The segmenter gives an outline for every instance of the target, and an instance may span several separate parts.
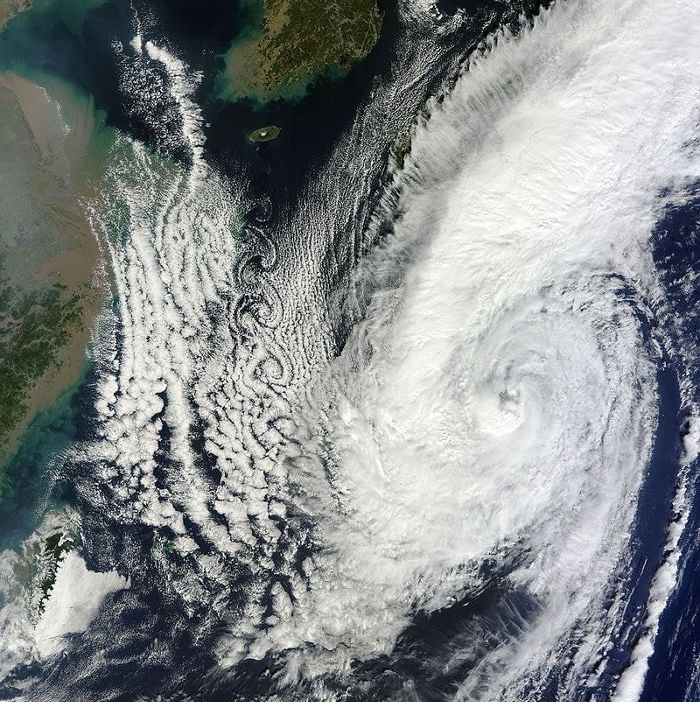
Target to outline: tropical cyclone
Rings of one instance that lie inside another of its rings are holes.
[[[446,100],[433,103],[430,120],[417,128],[397,190],[400,198],[392,234],[367,261],[362,284],[376,291],[348,343],[311,395],[310,421],[318,416],[318,454],[312,438],[287,462],[294,512],[313,516],[312,555],[302,563],[302,575],[275,574],[271,617],[264,611],[254,640],[249,629],[232,627],[225,664],[284,652],[289,682],[349,669],[352,662],[390,654],[412,617],[473,599],[493,578],[533,605],[523,613],[507,596],[503,604],[524,621],[516,637],[507,629],[463,638],[439,664],[478,661],[462,681],[457,699],[518,700],[541,697],[555,666],[565,661],[562,692],[605,666],[628,596],[618,573],[625,571],[641,484],[648,470],[659,402],[654,357],[644,339],[646,300],[657,294],[648,238],[663,206],[655,195],[672,183],[680,199],[686,176],[698,166],[685,138],[696,126],[697,93],[687,85],[698,56],[677,41],[697,9],[679,0],[661,16],[658,2],[629,3],[594,0],[558,5],[519,38],[504,35],[470,65]],[[672,104],[673,117],[658,121]]]
[[[540,700],[548,688],[565,700],[617,667],[635,562],[634,526],[652,455],[663,392],[657,379],[657,273],[648,240],[664,204],[660,191],[680,202],[686,180],[697,174],[697,153],[686,137],[695,129],[697,55],[679,40],[699,13],[692,0],[646,1],[572,0],[556,6],[515,37],[504,31],[471,61],[447,94],[428,105],[362,239],[382,242],[360,261],[349,339],[336,347],[324,306],[329,283],[322,254],[339,219],[340,192],[356,193],[369,148],[339,148],[334,187],[323,190],[311,180],[295,226],[273,228],[269,201],[250,203],[242,185],[216,172],[206,158],[204,118],[195,98],[200,80],[164,43],[134,37],[135,66],[162,69],[169,94],[134,92],[148,105],[174,104],[182,134],[165,133],[189,149],[189,166],[123,136],[114,140],[106,189],[93,208],[114,275],[115,314],[96,351],[96,438],[86,440],[69,458],[92,535],[101,528],[109,537],[85,546],[125,564],[131,587],[109,612],[124,622],[159,590],[153,627],[94,628],[90,658],[65,657],[73,678],[85,685],[116,685],[123,698],[131,681],[113,673],[126,649],[143,685],[153,660],[182,661],[182,632],[221,664],[210,677],[239,682],[250,669],[275,690],[267,699],[337,699],[336,691],[363,687],[356,699],[403,699],[419,684],[452,691],[456,699]],[[429,652],[424,668],[395,677],[404,697],[368,688],[366,670],[405,671],[412,623],[471,603],[489,587],[494,600],[462,617]],[[645,624],[651,633],[661,598],[654,588]],[[379,105],[389,84],[383,81],[368,109],[391,111]],[[54,677],[46,699],[78,699],[56,694]],[[222,699],[207,690],[191,699]]]

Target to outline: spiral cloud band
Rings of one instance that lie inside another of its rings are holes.
[[[310,679],[315,695],[326,700],[323,681],[380,656],[391,657],[413,621],[494,592],[491,609],[465,623],[438,663],[453,676],[455,699],[535,699],[556,666],[562,690],[581,691],[605,671],[613,637],[620,636],[639,498],[652,459],[659,404],[657,377],[665,345],[657,324],[663,303],[651,249],[651,235],[667,203],[680,201],[700,175],[697,148],[689,137],[698,128],[700,37],[687,29],[700,24],[700,6],[693,0],[573,0],[558,3],[515,36],[500,33],[473,58],[444,99],[432,101],[413,132],[410,156],[393,174],[372,224],[392,222],[355,274],[357,321],[339,357],[326,346],[318,268],[301,254],[278,266],[275,247],[244,220],[238,198],[202,159],[201,125],[185,66],[163,49],[136,41],[134,61],[157,61],[169,71],[193,167],[167,165],[124,138],[115,147],[114,202],[100,205],[119,295],[120,322],[103,341],[99,445],[83,447],[84,455],[101,460],[103,498],[120,508],[120,519],[166,532],[176,555],[189,565],[173,584],[186,609],[209,597],[218,612],[234,591],[238,600],[214,651],[223,669],[268,656],[281,664],[280,686]],[[626,680],[621,699],[634,699],[640,676]],[[154,206],[166,183],[166,205]],[[151,179],[136,178],[127,161]]]
[[[684,30],[697,9],[687,2],[661,8],[656,3],[576,2],[558,6],[519,38],[502,37],[466,71],[449,96],[416,131],[407,171],[398,177],[395,230],[363,274],[367,280],[382,280],[342,357],[332,367],[322,398],[325,454],[316,467],[306,467],[301,486],[318,521],[323,555],[313,558],[308,584],[264,635],[268,646],[308,651],[293,659],[319,671],[331,659],[388,653],[415,611],[433,611],[478,593],[495,576],[527,594],[536,612],[509,645],[478,652],[479,641],[454,653],[455,657],[479,659],[457,694],[464,699],[518,699],[557,662],[569,657],[570,690],[600,665],[623,603],[608,591],[624,567],[637,497],[649,460],[657,418],[656,351],[645,337],[647,303],[658,296],[650,250],[650,235],[667,201],[697,177],[697,155],[685,140],[697,125],[696,55]]]

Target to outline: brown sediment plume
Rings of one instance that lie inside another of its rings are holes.
[[[0,232],[0,244],[4,236],[12,244],[2,249],[11,264],[2,274],[20,294],[60,288],[62,296],[78,302],[79,314],[71,315],[68,329],[49,366],[33,379],[19,373],[14,382],[27,382],[21,393],[23,410],[21,418],[10,427],[0,427],[0,453],[7,459],[16,448],[21,435],[38,411],[52,404],[65,389],[78,381],[86,366],[86,353],[95,319],[105,299],[106,287],[99,283],[96,273],[100,259],[100,249],[83,205],[92,195],[86,155],[95,125],[93,105],[86,96],[71,95],[69,88],[53,85],[51,94],[41,86],[13,73],[0,74],[0,105],[4,105],[5,129],[10,129],[27,153],[26,164],[20,178],[26,199],[22,206],[34,228],[18,227],[19,232]],[[5,168],[19,167],[15,162]],[[13,117],[12,123],[7,123],[7,116]],[[54,95],[61,93],[59,101]]]
[[[51,93],[44,87],[12,71],[0,73],[0,87],[4,87],[11,91],[20,107],[35,144],[39,151],[41,168],[54,174],[67,186],[74,185],[85,177],[80,167],[81,162],[85,162],[87,149],[96,125],[94,102],[90,96],[78,94],[57,80],[52,81]]]

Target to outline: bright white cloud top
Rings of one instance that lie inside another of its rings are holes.
[[[61,651],[66,644],[65,637],[70,634],[78,634],[87,630],[107,595],[129,587],[129,580],[115,571],[102,573],[89,570],[84,561],[76,552],[72,551],[67,554],[58,567],[55,581],[35,628],[36,645],[40,656],[45,658]]]
[[[111,202],[95,208],[108,233],[121,315],[101,354],[100,442],[83,447],[84,457],[101,461],[103,480],[126,522],[142,523],[171,534],[173,550],[191,566],[173,585],[185,602],[195,603],[213,582],[222,594],[239,588],[240,604],[215,652],[223,668],[270,654],[284,660],[286,682],[346,671],[351,663],[390,653],[412,619],[476,597],[497,581],[518,630],[496,624],[489,640],[467,630],[445,665],[454,669],[473,661],[454,698],[520,700],[537,692],[557,665],[569,690],[596,679],[622,626],[632,530],[658,427],[660,344],[648,343],[649,307],[663,308],[650,237],[668,202],[680,202],[700,176],[700,155],[689,137],[698,126],[700,57],[700,5],[693,0],[571,0],[559,2],[516,37],[501,33],[474,58],[443,101],[435,100],[414,130],[410,156],[385,193],[376,219],[392,218],[394,228],[357,271],[357,297],[367,302],[340,357],[329,354],[317,263],[307,239],[276,269],[276,249],[259,231],[245,230],[235,189],[202,160],[204,137],[185,65],[151,43],[137,60],[159,62],[170,72],[193,168],[169,165],[127,138],[118,143]],[[659,569],[648,601],[644,640],[620,686],[619,700],[638,698],[664,606],[675,585],[677,558],[672,555]],[[91,577],[97,593],[125,586],[118,576]],[[232,583],[223,564],[234,557],[247,576]],[[675,552],[685,520],[669,528],[668,550]],[[205,465],[192,442],[197,434],[212,466]],[[685,493],[680,487],[673,507],[683,513]]]

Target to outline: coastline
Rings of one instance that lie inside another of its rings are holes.
[[[219,77],[219,97],[225,100],[249,99],[259,107],[276,100],[299,101],[305,96],[311,85],[320,80],[344,77],[355,63],[366,58],[378,41],[383,21],[383,15],[375,0],[350,0],[343,5],[329,4],[311,0],[305,4],[296,4],[286,0],[260,0],[259,6],[253,2],[246,3],[251,15],[251,22],[233,41],[224,57],[225,69]]]
[[[23,435],[41,412],[45,411],[60,399],[61,394],[75,390],[87,368],[87,352],[95,320],[108,294],[106,285],[97,279],[102,253],[83,204],[91,195],[89,145],[95,128],[94,107],[87,96],[77,95],[71,105],[69,91],[51,85],[59,100],[40,84],[11,72],[0,74],[0,102],[4,113],[15,118],[5,129],[16,137],[18,144],[8,167],[21,169],[17,194],[25,203],[0,232],[1,253],[7,264],[3,270],[5,334],[0,345],[0,364],[3,353],[13,353],[22,360],[23,356],[37,356],[26,361],[26,366],[5,365],[6,382],[14,383],[4,401],[20,401],[21,405],[10,408],[15,419],[9,426],[0,427],[0,473],[4,472],[20,449]],[[6,320],[25,310],[39,320],[14,319],[15,328]],[[27,340],[26,354],[18,356],[17,344]]]

